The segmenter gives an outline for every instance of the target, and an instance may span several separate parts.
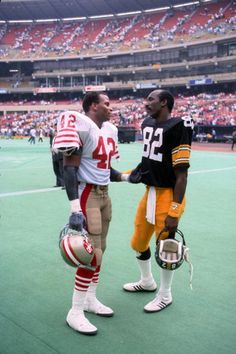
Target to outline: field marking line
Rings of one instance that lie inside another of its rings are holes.
[[[236,166],[232,166],[230,167],[220,168],[216,169],[202,170],[194,171],[190,171],[189,174],[195,174],[206,173],[217,172],[229,170],[236,169]]]
[[[30,194],[36,193],[53,192],[61,190],[61,187],[52,187],[54,188],[39,189],[24,191],[14,192],[4,193],[0,193],[0,198],[2,198],[12,196],[16,196]]]
[[[23,195],[36,193],[53,192],[61,190],[61,187],[57,187],[56,189],[55,187],[53,188],[40,189],[24,191],[5,193],[0,193],[0,198]],[[207,170],[202,170],[192,171],[188,173],[190,174],[199,174],[203,173],[203,174],[207,173],[218,172],[236,169],[236,166],[232,166],[232,167],[221,168],[217,169]]]

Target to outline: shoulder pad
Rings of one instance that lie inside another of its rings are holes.
[[[109,122],[104,122],[104,126],[109,129],[115,132],[118,132],[118,128],[113,124]]]

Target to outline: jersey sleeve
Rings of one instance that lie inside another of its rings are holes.
[[[57,125],[57,132],[53,142],[53,150],[62,150],[74,148],[80,148],[83,144],[80,136],[80,132],[83,132],[87,130],[86,122],[84,120],[84,116],[76,112],[71,111],[67,111],[60,114]]]
[[[113,157],[114,159],[119,160],[120,158],[120,156],[118,148],[118,130],[114,125],[115,130],[114,128],[114,137],[115,145],[115,149]]]
[[[187,120],[183,119],[178,125],[177,129],[175,131],[174,147],[172,149],[172,163],[173,167],[178,167],[183,166],[188,168],[190,165],[190,160],[191,148],[193,129],[193,121],[190,119]]]
[[[118,148],[118,130],[116,126],[108,122],[107,125],[108,123],[109,128],[111,131],[111,136],[115,144],[113,152],[111,157],[114,159],[119,160],[120,158],[120,156]]]

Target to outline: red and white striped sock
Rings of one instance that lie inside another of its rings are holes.
[[[100,268],[102,267],[100,266],[101,265],[97,266],[95,272],[94,272],[92,280],[88,289],[86,298],[90,300],[96,298],[96,292],[97,286],[99,282]]]
[[[75,286],[73,294],[72,303],[72,309],[77,311],[79,310],[83,311],[84,302],[85,300],[86,294],[95,272],[94,270],[79,267],[77,270],[75,278]]]
[[[92,283],[97,284],[99,283],[99,278],[101,266],[99,266],[101,265],[97,266],[92,279]]]

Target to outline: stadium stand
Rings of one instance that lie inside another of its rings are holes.
[[[7,138],[17,136],[27,136],[32,125],[38,129],[43,129],[45,135],[47,136],[49,130],[56,120],[59,113],[65,106],[69,108],[78,110],[82,112],[81,102],[73,100],[74,101],[67,101],[49,102],[45,101],[39,102],[35,101],[31,102],[6,102],[0,105],[0,110],[7,109],[2,117],[0,121],[1,136]],[[196,96],[186,97],[181,96],[177,97],[173,112],[173,116],[177,117],[182,116],[192,116],[196,125],[215,126],[236,126],[236,94],[227,94],[221,93],[216,95],[210,94],[200,94]],[[142,99],[127,98],[125,97],[111,102],[113,110],[112,122],[118,126],[123,125],[133,127],[139,132],[143,120],[146,115]],[[20,106],[20,111],[16,112],[16,105]]]
[[[71,56],[79,53],[85,55],[104,52],[123,51],[131,49],[137,49],[150,48],[170,43],[181,43],[192,40],[208,38],[212,38],[217,34],[231,33],[235,31],[235,22],[236,18],[235,7],[232,2],[227,0],[216,3],[199,6],[197,7],[193,5],[190,9],[186,8],[165,10],[151,15],[143,13],[135,16],[130,16],[123,18],[93,20],[87,19],[80,21],[69,23],[64,23],[61,21],[55,21],[55,23],[45,24],[32,23],[28,24],[12,24],[10,23],[2,24],[0,28],[0,48],[5,58],[13,59],[22,58],[35,58],[44,56],[51,57],[68,55]]]
[[[80,7],[80,2],[76,2],[75,11],[71,12],[67,8],[67,18],[79,15],[79,19],[64,18],[65,14],[58,1],[57,14],[50,10],[50,4],[45,1],[48,6],[48,19],[39,16],[41,9],[40,2],[34,3],[34,11],[31,6],[32,0],[26,3],[23,10],[12,17],[12,3],[4,4],[4,18],[0,17],[0,93],[1,97],[0,108],[0,123],[1,135],[7,137],[26,135],[32,126],[44,130],[45,135],[59,113],[66,108],[81,109],[80,99],[88,89],[108,90],[114,109],[113,122],[118,125],[133,126],[138,132],[145,114],[142,100],[150,90],[156,88],[171,88],[176,98],[174,116],[191,115],[197,126],[229,126],[233,128],[236,123],[236,98],[235,94],[236,64],[236,2],[231,0],[199,2],[186,6],[180,6],[184,1],[178,0],[170,7],[160,0],[161,10],[140,8],[137,3],[132,2],[133,13],[119,16],[122,9],[116,2],[109,10],[113,10],[112,15],[104,16],[109,13],[107,8],[103,13],[99,13],[88,4],[86,10]],[[91,15],[100,15],[95,18]]]

